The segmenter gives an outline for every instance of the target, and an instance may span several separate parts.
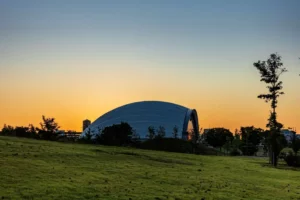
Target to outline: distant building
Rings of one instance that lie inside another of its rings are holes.
[[[78,138],[80,136],[81,132],[78,132],[69,130],[65,131],[67,130],[59,130],[55,132],[59,135],[58,136],[62,137],[71,138]]]
[[[199,127],[197,113],[195,109],[191,109],[180,105],[168,102],[156,101],[141,101],[127,104],[114,109],[101,116],[92,123],[89,127],[90,131],[93,132],[93,137],[99,132],[99,128],[104,129],[107,127],[125,122],[129,124],[135,131],[140,137],[141,140],[145,140],[148,139],[148,129],[150,125],[157,129],[161,126],[165,128],[165,137],[169,138],[173,137],[173,130],[175,126],[178,128],[178,138],[185,140],[191,139],[187,133],[189,129],[198,131]],[[83,138],[88,132],[86,128],[82,135]]]
[[[90,127],[91,121],[87,119],[83,121],[83,130],[81,131],[84,131],[89,125]]]
[[[285,138],[289,144],[290,143],[291,143],[295,134],[296,134],[296,132],[292,130],[288,129],[282,129],[281,131],[281,135],[282,133],[285,137]],[[299,137],[298,135],[297,137]]]

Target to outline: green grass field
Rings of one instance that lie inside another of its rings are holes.
[[[78,144],[69,144],[8,137],[0,137],[0,199],[127,199],[149,199],[153,200],[164,199],[248,199],[300,199],[300,172],[283,166],[278,169],[273,168],[268,165],[265,159],[257,158],[251,158],[216,156],[204,156],[140,150],[127,148],[110,147]]]

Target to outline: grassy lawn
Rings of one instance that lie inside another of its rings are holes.
[[[265,159],[257,158],[251,158],[216,156],[204,156],[161,152],[102,146],[71,144],[5,137],[0,137],[0,199],[117,199],[149,199],[153,200],[164,199],[229,199],[300,199],[300,171],[288,169],[281,164],[280,169],[269,167]]]

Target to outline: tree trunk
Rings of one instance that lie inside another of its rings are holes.
[[[268,154],[269,160],[269,164],[272,164],[272,151],[270,143],[268,146]]]

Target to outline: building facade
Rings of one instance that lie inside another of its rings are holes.
[[[83,122],[82,131],[84,132],[85,129],[91,125],[91,121],[87,119],[86,118]]]
[[[164,137],[173,137],[173,132],[175,125],[178,129],[178,137],[187,140],[191,137],[187,134],[191,128],[199,132],[198,118],[197,113],[195,109],[190,109],[183,106],[167,102],[157,101],[142,101],[128,104],[117,108],[110,111],[101,116],[96,120],[89,126],[89,130],[93,134],[99,132],[100,128],[102,131],[105,127],[110,126],[124,122],[128,123],[135,131],[139,135],[142,140],[147,139],[148,129],[149,125],[153,127],[157,130],[160,126],[164,127],[166,132]],[[85,135],[88,130],[87,130],[82,133],[82,138]]]

